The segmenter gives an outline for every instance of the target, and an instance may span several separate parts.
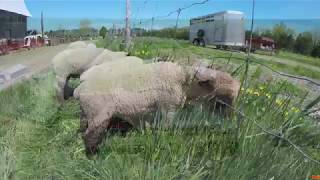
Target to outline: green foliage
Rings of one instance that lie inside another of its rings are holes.
[[[294,35],[295,33],[293,29],[288,28],[285,24],[281,23],[274,26],[273,31],[272,29],[273,38],[275,41],[278,49],[285,49],[292,50],[294,45],[295,40],[294,39]]]
[[[314,47],[311,54],[313,57],[317,57],[320,58],[320,43],[315,46]]]
[[[84,36],[89,36],[90,34],[91,25],[91,21],[87,19],[84,19],[80,21],[80,27],[79,25],[80,33],[83,37]]]
[[[97,41],[96,45],[98,45],[96,46],[100,48],[104,48],[114,51],[120,51],[125,49],[123,49],[123,45],[124,41],[123,38],[117,37],[106,36],[104,39]]]
[[[269,29],[265,29],[267,30],[263,30],[261,33],[261,36],[266,37],[272,38],[273,36],[273,32]]]
[[[312,51],[313,47],[313,45],[312,34],[308,32],[304,32],[304,33],[299,34],[297,38],[295,43],[294,50],[298,53],[306,55],[310,55]]]
[[[177,30],[174,28],[164,28],[164,29],[148,31],[143,32],[142,35],[143,36],[152,36],[164,38],[171,38],[183,40],[189,40],[189,28],[178,28]]]
[[[311,55],[314,57],[318,57],[320,56],[318,52],[319,51],[320,52],[318,43],[320,38],[320,34],[317,30],[312,32],[306,32],[300,33],[296,38],[295,34],[295,30],[288,28],[285,24],[281,23],[274,26],[272,30],[268,29],[265,29],[261,31],[257,30],[253,32],[253,37],[260,37],[258,36],[268,37],[274,39],[276,44],[276,47],[278,50],[293,51],[300,54],[307,55]],[[250,38],[250,31],[246,31],[246,39]]]
[[[259,37],[260,33],[259,35],[259,31],[253,31],[252,33],[252,37],[255,38]],[[245,38],[248,39],[251,37],[251,31],[247,30],[245,33]]]
[[[283,58],[294,61],[307,64],[320,67],[320,59],[318,58],[308,56],[294,53],[285,51],[279,51],[277,55],[277,57]]]
[[[104,39],[107,33],[107,28],[104,26],[100,29],[99,34],[102,38],[103,36],[103,40]]]

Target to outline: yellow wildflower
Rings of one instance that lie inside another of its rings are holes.
[[[252,93],[257,96],[260,96],[260,94],[261,93],[257,92]]]
[[[279,99],[276,99],[276,104],[280,106],[283,105],[283,101]]]
[[[242,88],[241,87],[241,91],[244,91],[246,89]]]
[[[251,94],[253,94],[253,90],[249,88],[249,89],[246,90],[246,93]]]
[[[267,93],[265,94],[268,99],[271,99],[271,94]]]
[[[291,110],[295,113],[299,113],[300,111],[300,109],[295,107],[292,107]]]
[[[289,112],[285,112],[285,114],[283,115],[288,116],[289,114]]]

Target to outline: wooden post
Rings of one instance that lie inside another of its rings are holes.
[[[250,35],[250,39],[249,46],[248,55],[250,55],[252,47],[253,32],[254,28],[255,13],[255,0],[253,0],[252,7],[252,17]]]
[[[151,31],[151,37],[153,34],[154,20],[156,18],[152,17],[152,18]]]
[[[181,12],[181,11],[180,7],[177,11],[177,16],[175,30],[175,38],[177,38],[177,35],[178,23]]]
[[[44,38],[44,25],[43,12],[41,12],[41,30],[42,38]]]
[[[126,0],[126,25],[125,38],[126,48],[128,49],[130,45],[131,37],[130,22],[130,18],[131,14],[130,9],[130,0]]]

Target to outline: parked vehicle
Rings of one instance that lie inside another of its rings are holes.
[[[28,48],[28,49],[32,48],[41,47],[47,45],[51,45],[50,40],[47,35],[44,35],[44,37],[42,37],[42,34],[38,34],[36,35],[30,35],[25,37],[24,40],[24,48]]]
[[[245,47],[245,28],[244,13],[237,11],[224,11],[222,12],[216,13],[196,18],[190,19],[190,42],[198,46],[214,45],[219,48],[241,48]]]

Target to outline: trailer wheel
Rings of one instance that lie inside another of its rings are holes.
[[[193,41],[193,45],[198,46],[200,45],[199,40],[200,39],[194,39]]]
[[[199,42],[199,46],[204,47],[206,46],[205,41],[202,39],[200,39]]]
[[[199,38],[203,38],[205,35],[205,31],[201,29],[199,31],[198,29],[197,35]]]

